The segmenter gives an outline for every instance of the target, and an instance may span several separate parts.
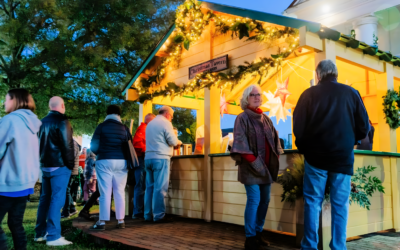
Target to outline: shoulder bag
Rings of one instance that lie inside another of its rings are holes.
[[[123,142],[123,147],[125,158],[127,162],[127,168],[130,170],[134,169],[134,168],[139,166],[139,161],[132,143],[132,140],[130,134],[125,126],[126,134],[126,140],[127,141]]]

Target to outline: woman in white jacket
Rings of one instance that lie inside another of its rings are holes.
[[[14,249],[26,249],[27,242],[27,238],[22,224],[28,195],[33,194],[34,186],[39,176],[39,143],[37,133],[42,123],[33,112],[36,107],[33,99],[30,93],[24,89],[13,89],[6,94],[5,109],[7,115],[0,120],[0,219],[0,226],[4,217],[8,212],[8,226],[13,235]],[[0,249],[8,249],[5,232],[0,228]]]

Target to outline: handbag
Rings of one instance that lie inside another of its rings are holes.
[[[130,134],[126,129],[126,140],[123,144],[123,147],[125,158],[127,162],[127,168],[130,170],[134,169],[134,168],[139,166],[139,161],[132,143],[131,137],[129,136]]]

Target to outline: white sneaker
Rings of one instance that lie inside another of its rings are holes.
[[[49,246],[63,246],[73,244],[73,242],[68,241],[63,237],[60,238],[54,241],[47,241],[46,245]]]
[[[46,235],[42,237],[36,238],[34,238],[35,243],[36,242],[40,242],[47,241],[47,237],[48,233],[46,233]]]

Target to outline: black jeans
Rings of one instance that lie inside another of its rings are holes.
[[[27,239],[23,225],[23,217],[25,212],[27,200],[27,196],[19,197],[10,197],[0,196],[0,250],[7,249],[7,241],[5,233],[1,227],[2,222],[4,217],[8,212],[8,226],[12,234],[14,245],[15,250],[25,250],[27,246]]]
[[[72,196],[72,194],[74,186],[76,176],[73,176],[71,175],[67,188],[66,193],[66,197],[65,204],[63,208],[62,213],[65,216],[69,216],[69,214],[75,212],[76,210]]]
[[[71,185],[71,190],[70,192],[74,203],[75,202],[77,201],[78,188],[80,184],[80,177],[81,176],[77,175],[72,177],[74,177],[74,180],[72,184]]]
[[[100,196],[100,195],[97,183],[96,184],[96,191],[94,192],[86,203],[84,207],[83,206],[82,211],[85,210],[85,211],[89,211],[90,209],[94,204]]]

